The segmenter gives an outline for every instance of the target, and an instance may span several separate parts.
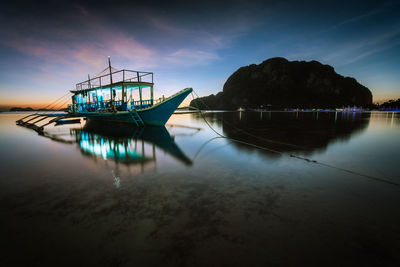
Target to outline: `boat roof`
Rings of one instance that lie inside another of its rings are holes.
[[[75,94],[90,91],[97,90],[102,88],[109,87],[124,85],[136,86],[153,86],[153,72],[138,71],[123,69],[106,74],[94,77],[87,80],[76,84],[76,89],[69,91]]]
[[[115,83],[99,86],[86,89],[78,90],[70,90],[70,92],[76,94],[84,92],[92,91],[106,88],[113,87],[122,86],[120,85],[129,86],[143,86],[141,87],[148,86],[153,86],[154,84],[155,83],[141,82],[121,82],[123,81]]]

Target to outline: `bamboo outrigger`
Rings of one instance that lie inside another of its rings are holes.
[[[77,84],[75,89],[70,91],[73,94],[72,99],[72,104],[68,105],[68,113],[58,114],[32,114],[21,119],[16,122],[19,125],[34,129],[40,133],[43,131],[43,127],[52,123],[74,117],[83,117],[89,120],[100,121],[109,121],[129,123],[135,126],[140,127],[147,125],[164,125],[173,113],[187,96],[192,92],[192,88],[186,88],[167,98],[154,99],[153,85],[153,72],[136,71],[123,69],[114,72],[109,58],[109,66],[104,71],[109,72],[105,74],[100,74],[93,78],[88,77],[88,80]],[[40,127],[37,123],[50,117],[55,117]],[[149,97],[145,98],[144,94],[147,89]]]

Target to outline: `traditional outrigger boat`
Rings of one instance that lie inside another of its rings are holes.
[[[136,71],[123,69],[118,71],[112,72],[111,64],[109,59],[109,73],[93,78],[88,77],[88,80],[77,84],[76,89],[71,91],[73,104],[68,106],[68,113],[74,116],[86,117],[91,120],[98,120],[115,121],[135,124],[136,126],[151,125],[164,125],[173,113],[187,96],[192,92],[192,88],[186,88],[167,98],[164,97],[154,100],[153,86],[153,72]],[[144,97],[145,91],[147,89],[147,98]]]
[[[107,71],[107,73],[98,75],[83,82],[76,84],[76,89],[69,91],[73,94],[72,99],[72,104],[68,105],[68,114],[32,114],[17,121],[18,125],[29,127],[39,131],[43,131],[43,127],[59,120],[74,117],[83,117],[89,120],[100,121],[112,121],[116,122],[129,123],[139,127],[147,125],[165,125],[168,120],[173,113],[188,95],[192,92],[193,88],[186,88],[167,98],[163,97],[154,100],[153,79],[153,73],[149,72],[129,70],[126,69],[113,71],[110,60],[108,60],[109,66],[102,72]],[[43,120],[48,117],[56,117],[40,127],[36,123]]]

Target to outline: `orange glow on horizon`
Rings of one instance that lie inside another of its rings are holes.
[[[17,103],[19,102],[14,102],[8,103],[0,102],[0,108],[7,108],[18,107],[25,108],[29,107],[34,109],[43,108],[44,108],[50,105],[52,103],[50,102],[40,102],[42,103],[35,102],[29,103],[23,102]],[[50,108],[58,108],[56,109],[62,108],[66,108],[69,103],[67,103],[62,106],[60,105],[63,103],[57,103],[54,105],[50,106]]]

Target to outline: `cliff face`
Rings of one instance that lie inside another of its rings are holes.
[[[289,108],[333,108],[345,106],[367,106],[372,104],[372,94],[368,88],[358,83],[354,78],[344,77],[336,73],[333,67],[328,65],[324,65],[316,61],[307,62],[303,61],[289,61],[283,58],[271,58],[258,65],[252,65],[240,68],[228,78],[223,87],[223,91],[217,94],[202,98],[197,103],[201,109],[236,109],[240,107],[253,108],[270,108],[274,109]],[[196,105],[193,100],[190,105],[196,107]]]

